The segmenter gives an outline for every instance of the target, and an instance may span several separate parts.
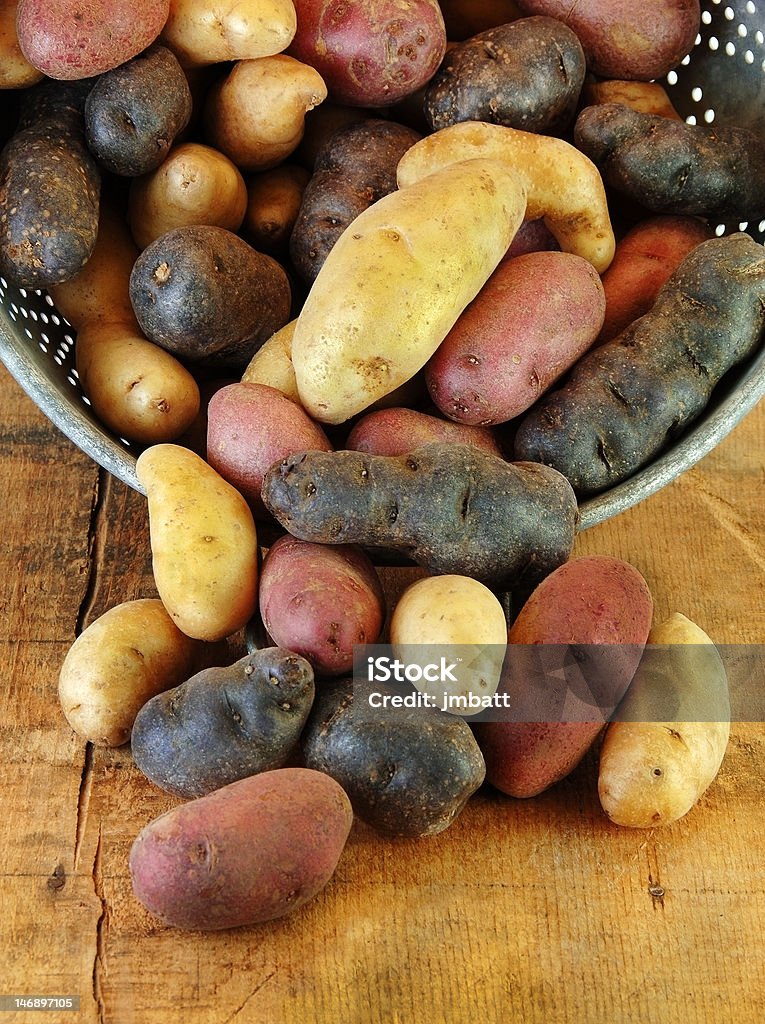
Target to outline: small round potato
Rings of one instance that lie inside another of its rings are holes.
[[[457,683],[446,679],[433,684],[424,678],[415,684],[419,692],[430,693],[439,706],[449,703],[448,709],[454,713],[472,715],[484,709],[483,698],[491,698],[499,686],[507,640],[507,624],[502,606],[491,590],[473,578],[459,575],[441,575],[423,578],[412,584],[403,592],[392,614],[389,630],[391,642],[399,658],[405,662],[413,660],[420,664],[438,661],[443,656],[456,665]]]
[[[128,601],[113,607],[91,623],[75,640],[63,662],[59,678],[59,698],[64,714],[73,730],[86,741],[103,746],[115,747],[128,742],[137,712],[151,698],[163,691],[176,686],[192,673],[201,651],[201,645],[181,632],[169,616],[160,600],[147,598]]]

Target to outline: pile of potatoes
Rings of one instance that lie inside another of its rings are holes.
[[[608,557],[572,558],[579,498],[615,485],[647,463],[704,410],[720,377],[755,349],[765,323],[765,257],[746,232],[717,237],[716,222],[765,218],[765,148],[749,129],[686,125],[656,82],[692,49],[700,21],[699,3],[421,0],[272,0],[206,5],[197,0],[20,1],[0,11],[0,82],[16,114],[0,156],[0,274],[20,288],[45,289],[76,332],[76,367],[83,390],[104,426],[133,445],[147,505],[157,595],[113,607],[76,639],[61,669],[60,700],[69,724],[89,743],[130,746],[146,777],[184,802],[143,829],[129,862],[136,896],[162,921],[183,928],[225,928],[279,917],[309,900],[330,880],[356,815],[383,833],[423,837],[445,830],[485,781],[513,797],[533,797],[566,776],[600,739],[598,792],[606,815],[619,824],[648,828],[685,815],[715,778],[727,744],[729,713],[724,666],[706,633],[680,615],[655,625],[649,588],[633,565]],[[381,643],[471,648],[470,669],[489,693],[506,695],[515,713],[494,720],[397,705],[369,715],[369,685],[353,675],[355,647]],[[390,559],[418,564],[423,576],[390,608],[376,565]],[[229,665],[218,645],[261,623],[266,640]],[[579,716],[560,710],[571,693],[579,700]],[[698,716],[701,681],[712,706]],[[540,678],[539,649],[551,658]]]

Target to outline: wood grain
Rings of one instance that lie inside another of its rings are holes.
[[[138,775],[127,747],[112,752],[85,746],[71,733],[60,712],[56,692],[58,670],[70,642],[91,619],[122,599],[154,595],[144,500],[96,468],[49,424],[2,370],[0,396],[4,412],[0,475],[7,510],[1,555],[4,673],[0,712],[0,842],[4,857],[0,885],[0,994],[79,994],[81,1013],[42,1018],[118,1024],[209,1022],[412,1024],[525,1021],[529,1024],[737,1024],[765,1019],[765,878],[762,853],[765,741],[761,724],[736,724],[720,777],[691,814],[671,827],[644,832],[619,829],[606,821],[597,803],[595,754],[590,755],[568,779],[533,801],[516,801],[484,788],[447,832],[428,840],[388,840],[357,823],[332,883],[296,916],[262,927],[217,934],[178,933],[158,925],[132,897],[127,870],[127,852],[141,826],[175,802]],[[607,553],[631,560],[649,580],[659,616],[681,609],[721,643],[765,643],[765,502],[765,408],[759,408],[700,465],[636,509],[579,537],[576,553]],[[3,1021],[28,1020],[29,1014],[9,1013]]]

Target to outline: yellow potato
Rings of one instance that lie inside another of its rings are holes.
[[[326,99],[327,88],[319,73],[311,67],[283,53],[254,60],[240,60],[208,93],[204,111],[205,130],[212,145],[225,154],[243,171],[259,171],[275,167],[290,155],[298,146],[303,138],[306,114]]]
[[[32,66],[23,54],[19,45],[16,29],[16,18],[18,3],[14,0],[4,0],[0,5],[0,89],[19,89],[31,86],[38,82],[44,77],[42,72]]]
[[[128,220],[135,243],[142,249],[168,231],[178,227],[201,224],[221,227],[236,233],[242,224],[247,206],[247,188],[240,172],[231,160],[213,147],[194,142],[187,142],[174,147],[160,166],[153,172],[131,181],[128,208]]]
[[[341,424],[411,378],[424,365],[496,267],[523,219],[527,196],[516,172],[499,160],[479,159],[454,163],[422,180],[383,197],[354,219],[330,251],[297,318],[292,344],[292,358],[302,405],[318,421]]]
[[[440,130],[420,140],[405,153],[398,166],[398,183],[400,188],[406,187],[457,161],[480,158],[504,161],[524,185],[528,197],[527,220],[543,219],[563,250],[584,257],[602,274],[613,258],[615,243],[603,183],[598,169],[585,155],[564,140],[483,122],[462,122]]]
[[[64,660],[59,676],[59,698],[64,713],[72,729],[84,739],[98,745],[115,747],[128,741],[136,715],[142,706],[156,694],[180,684],[195,672],[202,645],[180,631],[169,616],[160,600],[147,598],[125,602],[112,608],[91,623],[74,642]]]
[[[300,399],[292,359],[292,340],[296,321],[292,320],[270,337],[252,357],[241,378],[242,382],[264,384],[277,389],[299,405]]]
[[[676,613],[665,622],[652,629],[644,656],[619,711],[619,719],[607,727],[600,755],[598,789],[601,805],[610,819],[620,825],[646,828],[671,823],[686,814],[696,804],[718,773],[728,743],[730,728],[730,707],[726,672],[718,651],[706,633],[680,613]]]
[[[257,601],[257,538],[253,516],[243,497],[199,456],[180,445],[162,444],[146,449],[138,458],[136,467],[137,477],[147,494],[154,577],[157,590],[170,616],[181,630],[189,636],[210,641],[223,639],[244,626],[253,614]]]
[[[311,175],[307,169],[296,163],[284,163],[272,169],[254,175],[247,181],[247,207],[242,233],[252,246],[262,252],[286,254],[291,234],[301,206],[303,193]]]
[[[188,430],[198,415],[200,404],[199,388],[191,373],[171,354],[148,340],[141,334],[129,297],[129,278],[138,251],[124,222],[108,206],[102,206],[95,249],[84,267],[72,280],[48,288],[57,308],[76,330],[76,366],[82,388],[100,422],[119,436],[143,445],[172,441]]]
[[[498,687],[507,643],[507,624],[502,606],[491,590],[474,578],[453,574],[422,578],[407,587],[394,608],[389,627],[390,641],[399,660],[422,667],[427,664],[440,665],[444,657],[451,671],[442,671],[437,679],[422,678],[413,683],[420,692],[429,694],[437,707],[462,715],[475,714],[489,707],[483,699],[491,700]]]
[[[279,53],[288,47],[296,33],[297,23],[293,0],[226,0],[213,4],[197,0],[170,0],[169,15],[160,38],[176,55],[181,64],[187,68],[241,59],[261,57]]]

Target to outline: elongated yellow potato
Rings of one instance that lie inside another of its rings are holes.
[[[726,670],[715,646],[704,630],[677,612],[651,631],[644,657],[619,711],[619,720],[608,725],[600,755],[598,789],[601,805],[610,819],[620,825],[646,828],[671,823],[690,811],[715,778],[722,762],[730,734],[730,706]]]
[[[359,215],[341,235],[322,266],[298,318],[292,342],[292,359],[302,404],[318,421],[342,423],[411,378],[429,359],[467,304],[473,299],[498,264],[523,219],[527,198],[518,174],[497,160],[473,160],[453,165],[423,181],[383,197]]]
[[[615,245],[602,178],[595,164],[575,147],[560,139],[484,122],[462,122],[438,131],[420,140],[405,153],[397,168],[398,186],[403,189],[459,161],[477,158],[501,160],[518,176],[528,195],[527,219],[532,220],[542,217],[563,250],[586,258],[601,274],[613,259]]]
[[[188,636],[209,641],[223,639],[244,626],[252,615],[257,604],[257,538],[253,516],[243,497],[197,454],[179,445],[163,444],[146,449],[138,458],[136,468],[138,480],[147,493],[154,578],[158,593],[173,621]]]

